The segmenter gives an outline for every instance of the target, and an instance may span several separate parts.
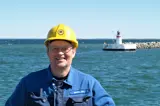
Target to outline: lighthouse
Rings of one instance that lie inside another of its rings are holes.
[[[117,45],[122,44],[122,39],[120,35],[120,33],[121,32],[117,31],[116,39],[116,43]]]
[[[122,36],[121,38],[120,33],[121,32],[117,31],[116,38],[116,42],[112,43],[114,44],[110,44],[104,43],[103,46],[103,50],[108,51],[135,51],[136,49],[136,44],[132,44],[128,43],[127,45],[127,43],[123,44],[122,41]]]

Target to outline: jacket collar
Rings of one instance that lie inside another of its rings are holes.
[[[75,69],[71,66],[67,79],[63,81],[64,83],[72,87],[75,79],[73,78],[76,78],[76,74],[77,76]],[[57,78],[56,80],[52,74],[50,64],[49,67],[46,69],[48,73],[48,82],[51,83],[52,83],[52,80],[57,81]]]

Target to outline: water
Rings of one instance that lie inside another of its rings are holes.
[[[73,67],[74,67],[86,73],[90,74],[99,80],[102,85],[113,98],[117,106],[159,106],[160,102],[160,77],[159,79],[160,73],[160,49],[139,49],[135,52],[122,52],[102,51],[102,45],[104,40],[80,40],[80,44],[76,56],[73,61]],[[4,106],[6,100],[10,95],[21,78],[31,72],[39,70],[48,67],[49,62],[46,54],[46,50],[43,44],[43,40],[0,40],[0,99],[0,106]],[[135,40],[137,43],[139,40]],[[141,40],[141,41],[145,42],[145,40]],[[153,41],[152,39],[148,41]]]

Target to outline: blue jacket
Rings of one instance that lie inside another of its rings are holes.
[[[76,102],[80,105],[74,105],[76,106],[115,106],[115,104],[113,100],[105,90],[96,79],[89,75],[81,72],[71,67],[71,69],[67,78],[63,83],[67,86],[64,87],[63,94],[65,105],[68,99],[71,99],[75,101],[83,101],[81,102]],[[48,99],[51,95],[51,97],[53,96],[53,92],[55,91],[51,85],[52,85],[52,81],[53,79],[56,80],[52,75],[50,67],[47,68],[36,72],[33,72],[29,74],[23,78],[21,80],[13,93],[9,98],[6,103],[5,106],[39,106],[37,105],[33,105],[31,101],[32,101],[30,97],[31,96],[31,92],[33,92],[38,95],[40,95],[40,90],[42,87]],[[89,98],[89,100],[84,100],[85,97]],[[83,102],[85,102],[85,105],[84,104]]]

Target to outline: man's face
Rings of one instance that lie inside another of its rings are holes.
[[[66,41],[60,40],[54,40],[56,41],[52,41],[48,46],[48,50],[47,53],[51,64],[52,66],[53,67],[57,69],[57,68],[59,69],[63,69],[69,67],[70,67],[71,63],[72,63],[72,59],[74,58],[76,52],[76,48],[73,48],[72,44]]]

